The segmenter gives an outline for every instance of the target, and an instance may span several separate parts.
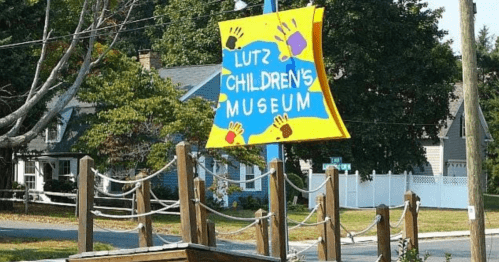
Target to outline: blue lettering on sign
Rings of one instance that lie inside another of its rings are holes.
[[[279,59],[280,52],[276,43],[258,41],[250,44],[239,50],[223,49],[223,67],[232,73],[228,75],[221,75],[221,93],[227,94],[227,100],[220,103],[217,114],[224,114],[224,117],[217,117],[214,124],[222,128],[227,128],[230,122],[240,122],[244,131],[242,135],[247,143],[250,136],[263,133],[273,122],[275,116],[287,114],[289,118],[308,117],[327,119],[328,115],[325,109],[322,92],[309,92],[308,90],[317,78],[314,62],[303,61],[295,57],[283,61]]]

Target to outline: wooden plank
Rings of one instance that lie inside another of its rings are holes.
[[[269,254],[269,246],[268,225],[268,220],[266,219],[260,219],[258,223],[256,225],[256,247],[257,253],[261,255],[268,256]],[[257,219],[263,217],[267,215],[266,211],[262,209],[259,209],[259,210],[255,212],[255,216]]]
[[[330,218],[331,223],[326,223],[326,237],[327,261],[341,261],[341,250],[340,227],[339,200],[339,170],[331,166],[326,169],[326,178],[329,178],[329,180],[326,184],[326,216]]]
[[[151,212],[150,197],[150,181],[146,180],[141,182],[141,186],[136,189],[137,205],[137,214],[143,214]],[[152,226],[151,215],[145,216],[138,217],[138,223],[142,223],[143,227],[139,231],[139,247],[149,247],[153,245],[152,236]],[[146,173],[141,172],[137,177],[139,179],[147,176]]]
[[[85,156],[80,160],[79,181],[79,187],[78,191],[79,195],[79,202],[78,206],[79,210],[78,245],[78,253],[89,252],[93,250],[93,215],[90,211],[93,209],[94,185],[94,174],[92,170],[94,166],[94,161],[90,156]]]
[[[320,237],[322,237],[322,241],[318,243],[318,257],[319,261],[326,261],[327,259],[327,237],[326,232],[327,228],[326,224],[321,224],[316,226]],[[324,194],[321,194],[316,197],[316,202],[319,206],[317,210],[317,222],[321,222],[325,220],[326,214],[325,198],[326,198]]]
[[[171,250],[173,251],[159,252],[154,252],[134,254],[118,255],[112,255],[96,257],[68,259],[68,262],[128,262],[151,261],[161,262],[180,261],[187,261],[187,255],[186,250]]]
[[[190,144],[186,142],[181,142],[176,146],[177,162],[178,184],[180,206],[181,220],[182,240],[187,243],[197,243],[196,214],[195,203],[192,201],[195,197],[194,193],[193,174],[193,166],[190,154]]]
[[[198,243],[204,245],[208,245],[208,235],[207,218],[207,214],[206,209],[199,204],[196,204],[196,215],[197,227]],[[201,178],[197,177],[194,179],[195,195],[197,199],[199,199],[200,203],[205,203],[205,182]]]
[[[272,248],[271,255],[280,259],[285,262],[287,258],[286,241],[286,226],[285,197],[284,183],[283,162],[277,159],[275,159],[270,162],[270,167],[275,169],[277,171],[270,175],[270,210],[273,214],[270,220],[272,229],[271,244]]]
[[[391,262],[391,258],[390,235],[389,211],[389,207],[382,204],[376,208],[376,214],[381,216],[381,221],[377,225],[378,252],[378,256],[382,255],[380,262]]]
[[[198,262],[233,262],[237,261],[246,262],[253,262],[272,261],[276,260],[270,260],[266,257],[238,254],[235,252],[220,252],[207,250],[189,249],[188,248],[187,253],[189,262],[195,261]]]

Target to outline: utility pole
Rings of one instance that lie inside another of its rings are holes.
[[[486,262],[486,257],[483,198],[481,186],[482,178],[481,161],[479,145],[478,97],[477,82],[477,62],[475,46],[474,25],[474,5],[472,0],[460,0],[461,26],[461,45],[462,57],[463,79],[465,122],[466,146],[467,167],[469,212],[471,256],[471,261],[476,262]]]

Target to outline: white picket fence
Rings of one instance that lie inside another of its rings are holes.
[[[403,205],[403,194],[408,190],[415,192],[421,199],[422,206],[427,207],[466,209],[468,204],[467,177],[429,176],[412,175],[411,173],[397,174],[381,174],[371,173],[372,180],[362,182],[359,173],[353,174],[340,174],[339,179],[339,184],[340,206],[345,207],[374,207],[381,204],[392,206]],[[317,174],[309,173],[309,190],[317,188],[325,180],[325,174]],[[325,192],[324,188],[309,195],[309,206],[316,206],[315,200],[317,195]]]

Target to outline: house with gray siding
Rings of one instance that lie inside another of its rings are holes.
[[[445,127],[440,130],[438,137],[438,141],[434,141],[430,139],[425,139],[421,141],[425,150],[426,150],[427,164],[421,167],[415,167],[415,175],[430,175],[453,176],[466,176],[466,141],[465,136],[466,132],[465,128],[464,101],[463,88],[462,83],[457,83],[455,87],[454,93],[457,98],[449,103],[451,116],[447,121]],[[483,160],[485,160],[487,145],[493,139],[490,133],[481,108],[479,108],[480,129],[480,154]]]
[[[77,181],[79,159],[83,157],[85,153],[71,152],[71,148],[88,127],[83,121],[78,121],[86,114],[95,114],[96,106],[73,99],[62,111],[58,120],[28,144],[27,152],[17,155],[18,161],[15,167],[14,181],[26,185],[30,188],[42,192],[45,184],[51,180],[64,180]],[[156,68],[162,78],[170,78],[177,87],[186,93],[179,99],[184,102],[193,97],[201,97],[210,101],[218,102],[220,84],[221,64],[214,65],[186,66],[167,68]],[[195,174],[203,179],[208,187],[214,183],[214,178],[199,165],[217,174],[224,174],[228,179],[245,181],[261,175],[265,171],[254,165],[248,166],[239,162],[235,159],[228,158],[230,164],[225,164],[210,157],[198,155],[198,164]],[[230,195],[224,194],[221,199],[226,207],[241,197],[252,196],[256,198],[264,199],[268,197],[268,177],[252,182],[238,184],[242,191]],[[171,189],[176,189],[178,183],[176,170],[172,169],[154,180],[152,184],[162,185]],[[159,56],[146,50],[139,53],[139,60],[146,70],[160,66]],[[97,178],[97,186],[106,192],[120,191],[122,186],[106,179]],[[135,176],[135,170],[107,170],[102,172],[107,176],[115,178],[123,178],[123,176]],[[216,197],[213,193],[207,190],[207,197]],[[224,181],[219,180],[215,183],[222,185]],[[192,148],[194,154],[196,154],[196,148]],[[49,103],[48,108],[54,105]],[[178,141],[182,140],[178,136]]]
[[[38,191],[43,191],[46,183],[52,180],[68,180],[74,182],[77,180],[78,167],[79,159],[83,157],[84,153],[71,152],[71,147],[88,127],[84,122],[74,120],[80,118],[87,114],[95,114],[95,106],[91,104],[81,102],[73,98],[54,121],[40,134],[34,139],[28,143],[26,152],[16,154],[17,163],[14,168],[14,181],[27,186],[31,189]],[[46,105],[49,109],[55,105],[56,98]]]

